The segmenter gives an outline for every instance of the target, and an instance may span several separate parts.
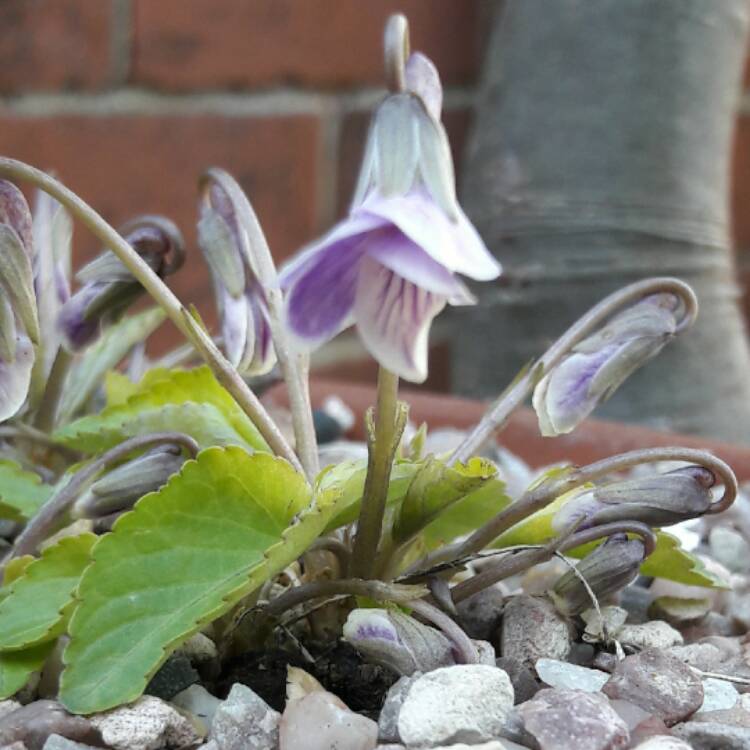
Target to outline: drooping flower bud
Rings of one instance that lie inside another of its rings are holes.
[[[90,343],[98,334],[101,327],[116,321],[143,292],[143,288],[117,256],[111,251],[107,250],[83,267],[75,276],[82,285],[80,289],[64,304],[59,313],[58,322],[68,348],[75,351]],[[163,277],[177,270],[184,260],[184,246],[181,234],[172,222],[162,217],[144,216],[133,221],[123,227],[122,232],[128,242],[156,274]]]
[[[441,667],[455,664],[450,640],[440,632],[399,611],[373,608],[352,610],[343,628],[343,638],[369,659],[389,668],[402,675],[410,675],[417,671],[425,672]]]
[[[61,309],[70,297],[71,265],[71,252],[73,224],[69,212],[45,191],[38,191],[33,217],[34,253],[34,284],[37,300],[40,331],[40,354],[44,361],[43,374],[45,378],[49,373],[62,340],[57,321]]]
[[[627,534],[616,534],[611,536],[579,562],[575,571],[570,570],[560,577],[549,594],[559,611],[566,616],[573,616],[579,614],[592,606],[591,597],[581,578],[585,579],[597,599],[601,600],[631,583],[636,577],[645,555],[644,543],[639,539],[628,539]]]
[[[0,179],[0,423],[14,415],[22,408],[28,394],[35,355],[33,345],[39,343],[40,337],[32,270],[33,244],[31,230],[31,215],[24,196],[16,186],[9,182]]]
[[[677,331],[680,302],[675,295],[665,293],[648,296],[615,316],[597,332],[577,344],[536,386],[533,396],[533,405],[538,417],[541,432],[545,436],[554,436],[571,432],[601,401],[605,400],[638,368],[661,351]]]
[[[261,375],[271,370],[276,361],[264,290],[257,277],[250,240],[251,232],[247,224],[253,218],[252,209],[242,189],[230,175],[218,169],[212,169],[204,176],[201,187],[198,241],[210,270],[216,296],[221,325],[223,347],[230,362],[243,374]]]
[[[611,522],[628,520],[641,522],[651,527],[663,527],[703,515],[709,510],[713,499],[711,490],[716,480],[712,472],[701,466],[687,466],[663,474],[607,483],[573,497],[563,505],[553,518],[552,526],[555,531],[561,532],[577,522],[580,529]]]
[[[77,518],[96,519],[129,509],[139,499],[146,494],[156,490],[166,483],[170,476],[178,472],[186,460],[179,447],[172,445],[162,445],[146,451],[141,455],[120,465],[96,481],[86,490],[80,496],[73,506],[72,515]]]

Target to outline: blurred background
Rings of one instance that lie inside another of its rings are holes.
[[[494,114],[520,89],[538,93],[543,87],[503,84],[497,76],[519,62],[513,41],[537,24],[546,35],[525,46],[523,70],[550,63],[565,79],[567,51],[591,23],[574,15],[591,6],[599,10],[597,33],[609,22],[614,37],[628,35],[610,1],[544,0],[576,23],[560,31],[560,48],[554,49],[556,20],[536,1],[539,24],[522,16],[521,2],[490,0],[80,0],[1,0],[0,5],[0,152],[52,171],[115,225],[139,213],[163,213],[177,222],[189,242],[190,261],[170,282],[182,301],[195,303],[209,322],[215,319],[207,270],[195,245],[196,181],[203,168],[223,166],[242,183],[256,209],[277,260],[283,260],[327,228],[345,212],[359,163],[370,111],[381,97],[381,33],[386,16],[399,10],[409,17],[413,45],[436,61],[446,87],[444,116],[460,180],[471,197],[466,210],[480,219],[486,212],[476,194],[480,189],[492,199],[476,159],[485,160]],[[731,152],[715,154],[719,174],[710,187],[729,211],[718,218],[734,251],[728,262],[734,276],[726,294],[747,319],[750,309],[750,95],[739,90],[741,67],[734,56],[718,74],[730,77],[731,105]],[[428,387],[489,395],[496,382],[450,368],[451,328],[439,328]],[[318,360],[322,372],[352,379],[373,377],[370,365],[358,362],[360,350],[353,337],[344,338]],[[656,10],[655,24],[664,23],[661,65],[683,65],[677,57],[696,45],[692,36],[669,41],[674,19]],[[744,54],[747,19],[741,0],[724,23],[732,45]],[[74,237],[78,262],[98,249],[82,229]],[[176,333],[165,325],[156,338],[160,351],[179,342]],[[750,436],[746,421],[736,434],[724,428],[713,430],[704,415],[700,428],[734,438]],[[534,117],[536,138],[556,129],[557,122]],[[515,24],[502,30],[498,19],[507,5],[515,5]],[[552,321],[547,338],[560,332],[568,313]],[[488,325],[486,316],[472,345],[487,350],[482,340]],[[477,107],[484,107],[484,132],[475,133]],[[598,65],[589,59],[576,62],[583,74]],[[504,259],[490,226],[488,244]],[[503,284],[514,285],[513,262]],[[708,93],[716,87],[709,77],[702,83]],[[749,391],[730,386],[743,401]],[[717,37],[710,37],[704,46],[716,49]],[[469,365],[484,372],[492,368],[484,363]],[[524,101],[518,107],[529,112],[534,102]],[[690,8],[713,5],[689,0]],[[622,0],[635,11],[641,2]],[[478,177],[465,174],[469,162]],[[739,375],[750,386],[750,371]],[[653,424],[671,426],[658,416]],[[628,419],[629,408],[615,415]],[[705,148],[715,147],[708,134]],[[653,7],[676,4],[662,0]]]

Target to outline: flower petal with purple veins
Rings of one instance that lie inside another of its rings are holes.
[[[273,343],[270,324],[264,302],[262,289],[256,284],[256,289],[249,289],[246,295],[247,303],[248,328],[246,354],[240,366],[240,371],[249,375],[257,376],[269,372],[276,363],[276,355]]]
[[[461,211],[456,222],[452,222],[424,190],[415,189],[406,194],[384,198],[375,193],[370,194],[363,203],[358,213],[386,220],[399,228],[402,232],[440,264],[449,270],[479,280],[496,279],[502,268],[489,252],[476,231]]]
[[[465,285],[452,273],[433,259],[399,230],[393,226],[371,232],[366,242],[367,255],[407,280],[433,293],[460,299],[467,298],[466,305],[475,301]]]
[[[234,367],[238,366],[242,360],[246,347],[246,340],[248,333],[248,301],[244,294],[237,297],[232,296],[222,284],[215,284],[216,293],[221,317],[221,329],[223,341],[223,348],[228,359]]]
[[[307,265],[303,273],[297,277],[287,294],[286,303],[287,320],[294,335],[309,346],[318,344],[328,340],[352,323],[351,314],[353,310],[360,266],[365,250],[364,238],[357,235],[322,249]]]
[[[34,348],[27,336],[19,336],[16,341],[15,358],[11,361],[0,360],[0,423],[14,416],[22,407],[25,402],[29,390],[34,359]]]
[[[361,264],[354,305],[354,311],[360,335],[365,345],[382,366],[411,382],[423,382],[427,377],[428,337],[431,321],[446,305],[446,297],[432,293],[406,280],[370,257],[365,257]]]

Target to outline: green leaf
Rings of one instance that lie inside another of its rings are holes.
[[[55,646],[55,640],[50,640],[24,650],[0,653],[0,701],[12,696],[24,687],[33,673],[41,670],[47,657]]]
[[[135,383],[127,376],[115,370],[111,370],[105,374],[104,384],[106,403],[109,407],[123,404],[138,391],[139,386]]]
[[[156,307],[124,318],[108,328],[92,346],[88,347],[72,368],[66,382],[59,415],[60,422],[66,422],[80,410],[100,384],[106,373],[117,365],[130,351],[135,345],[149,337],[161,324],[165,318],[165,312],[160,308]]]
[[[208,367],[204,366],[190,370],[153,370],[146,374],[136,390],[125,402],[106,407],[100,414],[80,418],[57,432],[55,437],[66,445],[85,452],[99,452],[112,447],[126,438],[159,430],[180,430],[194,437],[202,447],[235,444],[261,451],[269,451],[268,447],[255,426],[215,378]]]
[[[323,469],[317,480],[316,485],[322,492],[332,485],[340,489],[341,496],[337,506],[337,512],[326,528],[327,532],[356,521],[359,513],[367,470],[367,460],[353,460]],[[398,503],[403,499],[413,478],[422,464],[405,461],[398,461],[393,464],[386,503],[390,506]]]
[[[497,469],[490,461],[480,458],[473,458],[466,464],[457,463],[448,467],[443,461],[430,456],[423,464],[412,480],[403,502],[399,508],[393,528],[393,537],[396,542],[401,542],[413,536],[435,519],[449,507],[470,493],[476,490],[496,475]]]
[[[27,520],[34,516],[51,495],[53,488],[43,483],[38,475],[24,470],[15,462],[5,459],[0,459],[0,518],[16,521],[22,521]]]
[[[446,509],[421,532],[419,538],[424,550],[429,551],[444,545],[461,536],[467,535],[486,523],[497,514],[506,508],[512,501],[505,491],[505,484],[499,479],[491,478],[477,489],[461,498]]]
[[[41,557],[28,565],[21,575],[10,584],[8,594],[0,603],[0,650],[20,650],[54,639],[64,630],[66,617],[65,609],[71,602],[82,572],[90,560],[89,554],[96,539],[95,534],[85,533],[75,537],[66,537],[44,551]]]
[[[335,509],[340,490],[334,483],[313,497],[307,482],[284,460],[262,453],[249,454],[238,446],[203,450],[195,460],[191,460],[158,491],[142,497],[131,512],[120,517],[111,533],[101,538],[93,550],[93,562],[83,576],[78,592],[79,603],[68,627],[71,639],[63,657],[66,665],[61,684],[61,701],[74,713],[90,713],[135,700],[171,651],[210,620],[216,619],[299,556],[323,530]]]

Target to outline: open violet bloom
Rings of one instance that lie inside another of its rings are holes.
[[[0,180],[0,422],[7,420],[19,412],[26,401],[31,382],[32,371],[35,359],[35,346],[39,344],[40,336],[32,269],[33,249],[31,213],[22,192],[10,182]]]
[[[381,366],[412,382],[423,382],[427,375],[428,335],[431,321],[447,305],[475,304],[475,299],[456,273],[478,280],[496,279],[501,269],[456,201],[452,160],[447,138],[439,120],[442,95],[438,74],[432,63],[418,52],[410,56],[406,69],[406,92],[390,94],[378,108],[371,126],[355,198],[348,217],[282,269],[281,284],[286,293],[286,323],[301,348],[309,349],[324,343],[349,326],[356,325],[362,341]]]

